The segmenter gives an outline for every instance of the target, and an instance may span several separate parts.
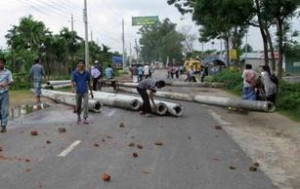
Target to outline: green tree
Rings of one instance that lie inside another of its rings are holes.
[[[51,34],[47,28],[45,27],[44,23],[39,21],[35,21],[31,15],[30,16],[21,18],[19,26],[13,26],[13,28],[9,30],[7,35],[5,36],[7,39],[7,43],[11,49],[13,62],[14,71],[23,71],[27,70],[30,65],[33,61],[33,59],[38,57],[42,55],[45,48],[45,42],[47,38]],[[23,56],[22,57],[23,53],[31,55],[29,56]]]
[[[227,54],[229,54],[229,40],[232,39],[233,48],[238,49],[241,44],[241,40],[245,33],[246,25],[246,21],[251,19],[253,16],[253,9],[251,0],[216,0],[212,1],[208,0],[168,0],[168,3],[175,6],[182,14],[189,12],[193,13],[193,19],[197,24],[202,26],[200,30],[200,41],[206,42],[212,39],[224,39],[226,43]],[[229,61],[227,59],[227,64]]]
[[[162,22],[158,22],[157,24],[149,26],[144,26],[140,29],[139,33],[141,36],[140,40],[141,50],[141,56],[145,62],[150,62],[158,60],[162,60],[165,64],[169,56],[169,60],[175,60],[176,62],[181,60],[183,55],[182,56],[183,47],[182,43],[184,40],[184,36],[180,33],[176,31],[176,24],[172,23],[169,19],[166,19]]]
[[[284,40],[286,33],[287,29],[285,26],[289,21],[290,18],[293,17],[296,10],[300,4],[300,0],[280,0],[282,1],[274,0],[265,0],[264,2],[264,6],[265,10],[269,15],[269,17],[274,18],[275,24],[276,22],[277,32],[277,38],[279,55],[279,59],[277,67],[279,77],[282,77],[283,71],[283,66],[282,68],[283,62],[284,44]]]

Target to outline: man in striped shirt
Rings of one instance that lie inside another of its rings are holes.
[[[13,80],[11,71],[5,68],[6,59],[0,58],[0,111],[1,129],[0,133],[4,133],[7,131],[6,128],[8,120],[9,112],[9,93],[8,95],[9,86],[12,84]]]
[[[143,104],[140,113],[141,115],[145,115],[148,117],[152,116],[151,115],[151,108],[150,101],[151,100],[152,103],[154,108],[156,108],[156,106],[154,102],[153,96],[156,91],[156,88],[161,88],[165,86],[165,81],[161,80],[149,79],[145,79],[138,84],[137,89],[143,100]],[[148,96],[147,90],[151,91],[150,92]],[[150,100],[149,99],[150,97]]]

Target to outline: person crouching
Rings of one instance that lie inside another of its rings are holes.
[[[154,101],[153,96],[156,91],[156,88],[163,88],[165,85],[165,81],[161,80],[149,79],[145,79],[138,84],[137,89],[137,90],[141,96],[143,101],[143,104],[141,109],[140,114],[149,117],[151,116],[151,108],[150,101],[151,100],[152,103],[154,108],[156,109],[156,106]],[[150,92],[148,96],[147,90],[151,91]],[[150,97],[150,100],[149,99]]]

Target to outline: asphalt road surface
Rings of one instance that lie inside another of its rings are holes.
[[[54,104],[49,108],[30,114],[9,122],[8,132],[0,135],[0,189],[104,189],[108,188],[115,189],[215,189],[271,189],[276,188],[258,167],[256,171],[250,171],[250,167],[254,164],[222,128],[218,128],[218,122],[208,106],[186,102],[179,102],[184,106],[184,117],[157,116],[151,117],[140,116],[137,112],[108,107],[104,108],[101,114],[89,113],[90,125],[76,124],[76,114],[72,113],[72,108],[61,104]],[[103,172],[109,174],[111,178],[110,182],[103,182],[102,177]],[[37,136],[32,136],[32,131],[38,131]],[[64,128],[67,132],[59,132],[59,128]]]

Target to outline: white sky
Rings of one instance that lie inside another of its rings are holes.
[[[176,23],[179,31],[184,27],[192,27],[190,34],[196,34],[198,37],[198,27],[192,21],[190,15],[182,16],[174,6],[169,6],[166,0],[87,0],[88,5],[89,35],[91,39],[91,30],[93,34],[93,40],[99,44],[104,44],[110,47],[113,51],[117,51],[121,52],[122,46],[121,36],[122,28],[122,19],[124,19],[125,25],[125,37],[126,49],[129,54],[130,45],[133,52],[134,41],[140,37],[136,33],[140,27],[131,27],[131,16],[159,16],[160,21],[169,17],[172,23]],[[7,30],[11,29],[13,25],[18,25],[21,17],[28,16],[29,14],[33,15],[34,19],[39,21],[43,21],[47,28],[57,34],[61,28],[66,27],[71,28],[71,14],[74,14],[74,30],[82,37],[84,37],[84,25],[82,20],[84,0],[0,0],[0,48],[6,48],[6,41],[4,36],[7,34]],[[248,36],[248,42],[256,50],[261,50],[262,46],[261,37],[258,29],[251,28]],[[203,45],[204,50],[213,48],[220,49],[220,41],[215,40],[215,44],[208,43]],[[202,50],[202,46],[197,40],[194,45],[195,50]],[[300,29],[299,20],[295,20],[293,28]]]

